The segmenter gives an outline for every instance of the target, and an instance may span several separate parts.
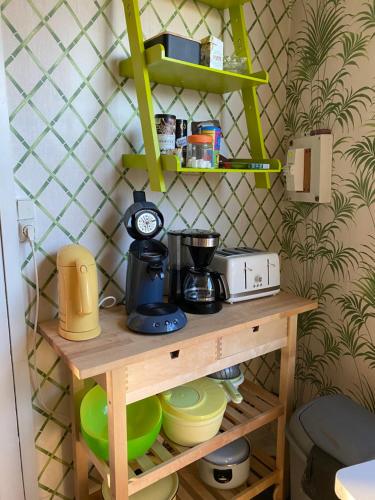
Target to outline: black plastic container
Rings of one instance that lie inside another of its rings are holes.
[[[160,44],[164,46],[166,56],[172,58],[196,64],[200,64],[200,43],[196,41],[173,34],[165,32],[145,41],[144,44],[145,48],[149,48],[157,44]]]

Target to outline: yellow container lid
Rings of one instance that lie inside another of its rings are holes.
[[[227,404],[226,394],[222,387],[206,377],[188,383],[164,392],[160,396],[163,411],[176,417],[181,418],[186,420],[197,421],[209,420],[224,412]]]
[[[173,473],[140,491],[130,496],[129,499],[134,500],[171,500],[175,498],[178,488],[179,482],[177,473]],[[102,493],[104,500],[111,500],[110,490],[109,489],[106,480],[102,484]]]

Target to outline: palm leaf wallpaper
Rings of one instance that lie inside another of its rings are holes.
[[[293,1],[291,39],[289,45],[290,71],[288,75],[286,125],[288,137],[301,136],[317,129],[332,129],[334,136],[333,191],[331,204],[321,206],[301,203],[287,203],[283,217],[283,248],[285,285],[293,292],[319,301],[320,308],[301,317],[298,331],[297,402],[301,403],[317,395],[345,392],[375,412],[375,347],[374,343],[375,305],[375,120],[374,66],[375,34],[375,1],[323,0]]]

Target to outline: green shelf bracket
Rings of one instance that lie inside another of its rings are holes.
[[[165,192],[166,190],[160,156],[160,152],[154,120],[154,114],[152,97],[149,74],[145,56],[145,52],[138,0],[123,0],[123,3],[128,31],[129,43],[132,56],[134,76],[136,90],[141,123],[147,160],[147,166],[150,182],[151,190]]]
[[[187,173],[195,172],[218,173],[234,172],[243,173],[253,172],[255,175],[256,187],[269,189],[271,186],[269,173],[281,172],[281,164],[279,160],[267,158],[261,124],[256,87],[261,84],[268,83],[268,74],[264,71],[253,73],[250,46],[246,26],[243,6],[248,0],[199,0],[205,4],[220,9],[229,8],[235,51],[236,55],[247,58],[247,74],[243,75],[209,68],[166,57],[163,45],[157,45],[145,51],[138,0],[123,0],[131,53],[132,57],[120,62],[119,72],[122,76],[134,78],[145,149],[145,155],[129,154],[123,156],[123,165],[127,168],[147,169],[150,181],[150,186],[153,191],[166,191],[164,171]],[[247,162],[254,164],[254,169],[197,169],[182,167],[178,158],[171,155],[161,155],[156,130],[150,81],[174,86],[221,94],[228,92],[241,91],[243,100],[252,156]],[[269,165],[266,171],[259,171],[259,164]]]
[[[255,87],[242,90],[242,93],[249,137],[252,156],[260,158],[267,158],[267,153],[265,148],[257,96]],[[251,52],[250,44],[247,32],[243,5],[237,5],[230,8],[230,17],[233,34],[233,40],[236,55],[247,59],[248,71],[249,75],[253,72]],[[256,187],[270,189],[271,185],[270,178],[268,173],[259,173],[255,175]]]

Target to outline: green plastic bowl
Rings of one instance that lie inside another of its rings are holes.
[[[131,404],[126,407],[127,414],[128,456],[129,461],[137,458],[145,454],[151,447],[155,441],[160,431],[162,422],[162,411],[160,402],[157,396],[151,397]],[[82,400],[80,409],[81,431],[84,439],[91,450],[99,457],[107,461],[109,457],[108,435],[107,398],[105,391],[99,386],[96,386],[88,391]]]

